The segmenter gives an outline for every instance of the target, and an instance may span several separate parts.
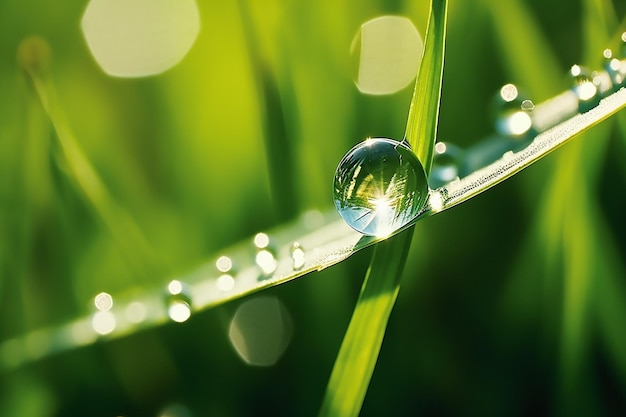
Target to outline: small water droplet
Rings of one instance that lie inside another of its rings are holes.
[[[578,98],[579,104],[579,110],[581,113],[589,110],[597,105],[599,101],[598,87],[594,84],[593,79],[589,71],[584,67],[577,65],[573,65],[570,70],[570,74],[573,83],[572,90]]]
[[[216,281],[216,285],[219,290],[224,292],[229,291],[233,289],[235,285],[235,281],[233,275],[233,264],[232,259],[226,256],[222,256],[217,259],[216,263],[216,267],[221,274]]]
[[[113,300],[111,295],[105,292],[102,292],[95,296],[94,303],[96,308],[101,311],[107,311],[111,309],[113,305]]]
[[[624,85],[626,77],[626,66],[620,60],[615,57],[610,49],[605,49],[603,53],[604,59],[604,69],[608,75],[609,78],[612,85],[609,92],[616,91]]]
[[[293,263],[292,266],[294,270],[298,270],[304,267],[305,263],[305,253],[299,242],[294,242],[290,249],[290,252]]]
[[[255,261],[258,267],[261,269],[262,273],[261,279],[266,278],[275,272],[278,265],[274,252],[270,245],[270,239],[268,235],[264,233],[258,233],[254,238],[254,244],[257,248],[257,252],[255,257]]]
[[[228,272],[232,269],[233,265],[231,258],[230,258],[226,256],[222,256],[217,259],[216,264],[216,268],[221,272]]]
[[[431,188],[438,188],[458,178],[460,174],[460,168],[463,161],[463,150],[457,146],[444,142],[436,142],[433,158],[433,163],[428,181]]]
[[[339,163],[334,178],[334,203],[341,217],[354,229],[366,235],[386,236],[405,225],[417,215],[424,204],[429,190],[423,167],[406,143],[386,138],[370,138],[352,148]]]
[[[189,319],[191,315],[191,298],[189,295],[185,284],[178,280],[172,280],[167,287],[167,307],[168,315],[173,321],[181,323]]]
[[[514,154],[512,150],[509,150],[502,155],[502,159],[507,162],[513,159]]]
[[[495,130],[501,135],[513,137],[524,137],[531,132],[533,122],[530,113],[534,108],[534,103],[523,94],[518,89],[514,84],[506,84],[500,90],[495,99]]]

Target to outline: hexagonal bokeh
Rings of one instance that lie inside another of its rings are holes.
[[[237,310],[230,324],[229,337],[234,349],[245,363],[256,366],[270,366],[275,364],[283,354],[291,339],[292,329],[292,323],[288,312],[278,298],[271,296],[259,296],[245,301]]]
[[[392,94],[408,86],[415,77],[420,62],[423,49],[423,39],[409,18],[398,16],[380,16],[363,23],[355,36],[351,48],[351,53],[358,61],[358,70],[355,76],[355,82],[358,88],[362,93],[376,95]]]
[[[82,30],[91,53],[103,71],[109,75],[119,77],[142,77],[159,74],[178,64],[188,52],[197,38],[200,28],[200,18],[195,0],[91,0],[84,13],[81,23]]]

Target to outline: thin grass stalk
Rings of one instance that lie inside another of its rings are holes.
[[[319,416],[355,417],[359,414],[376,364],[389,318],[399,291],[401,277],[412,239],[414,226],[404,232],[377,245],[369,267],[352,317],[334,366]],[[447,6],[447,0],[432,0],[429,18],[423,58],[419,69],[414,92],[410,107],[405,137],[428,173],[430,169],[436,133],[440,99],[445,45]]]

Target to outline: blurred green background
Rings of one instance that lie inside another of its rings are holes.
[[[91,311],[92,298],[99,292],[138,294],[165,285],[170,277],[188,272],[225,247],[294,218],[306,209],[330,209],[332,175],[344,152],[367,136],[402,136],[412,88],[390,96],[361,95],[353,84],[354,59],[348,52],[355,33],[364,21],[385,14],[407,15],[424,34],[428,10],[427,1],[309,2],[282,1],[198,2],[202,31],[182,63],[160,75],[132,80],[106,76],[92,58],[79,26],[87,1],[44,2],[11,0],[0,2],[0,341],[46,326],[56,326]],[[620,114],[494,189],[450,211],[418,223],[399,297],[361,415],[522,416],[624,415],[626,411],[626,235],[622,191],[626,186],[626,115]],[[183,324],[168,324],[119,339],[72,350],[11,370],[0,370],[0,416],[174,416],[315,415],[371,255],[369,248],[336,266],[264,292],[279,297],[292,318],[293,336],[284,356],[272,367],[252,367],[241,361],[229,343],[228,324],[242,299],[199,313]],[[439,139],[467,147],[493,132],[492,96],[506,82],[516,83],[537,103],[568,88],[567,69],[576,63],[600,69],[604,47],[617,47],[626,14],[626,2],[603,0],[479,0],[451,2],[439,132]],[[18,45],[33,34],[46,40],[52,53],[46,72],[68,126],[109,193],[108,204],[95,208],[67,174],[51,124],[17,62]],[[273,89],[262,96],[261,81],[274,80]]]

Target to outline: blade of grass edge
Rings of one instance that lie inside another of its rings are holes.
[[[333,368],[322,405],[319,416],[356,417],[360,412],[378,356],[390,314],[398,294],[401,276],[409,249],[414,229],[414,227],[392,238],[377,244],[369,267],[352,317]],[[420,66],[410,107],[405,137],[428,173],[430,169],[438,119],[444,56],[447,10],[447,0],[432,0],[426,37],[424,53]]]

